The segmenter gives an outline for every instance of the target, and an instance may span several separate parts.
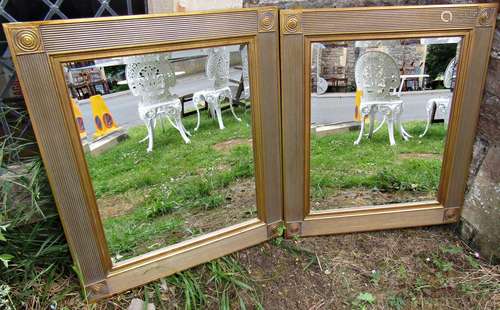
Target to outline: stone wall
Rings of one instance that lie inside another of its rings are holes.
[[[482,102],[475,145],[470,168],[470,173],[459,231],[463,239],[473,247],[479,250],[482,256],[496,263],[500,263],[500,25],[500,21],[497,16],[497,23],[484,94]],[[313,1],[299,0],[290,1],[286,0],[243,0],[244,7],[256,6],[275,5],[281,8],[298,8],[343,7],[366,6],[405,5],[463,3],[498,2],[494,0],[472,1],[464,0],[454,0],[450,1],[434,0],[355,0],[348,1],[342,0],[317,0]]]

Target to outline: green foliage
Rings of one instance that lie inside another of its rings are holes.
[[[1,137],[0,141],[0,199],[1,203],[0,216],[1,235],[0,270],[0,287],[4,288],[1,293],[0,300],[9,300],[9,306],[13,308],[19,307],[28,300],[35,299],[40,308],[48,308],[54,300],[47,288],[59,278],[69,274],[70,257],[67,246],[55,207],[41,159],[37,152],[32,134],[26,133],[29,123],[26,111],[19,107],[1,106],[0,119],[9,129],[9,134]],[[67,286],[70,290],[74,288]]]
[[[403,297],[399,295],[391,295],[388,299],[388,305],[393,309],[399,310],[404,309],[405,303],[405,301]]]
[[[463,249],[461,247],[457,246],[449,246],[445,247],[441,247],[441,251],[446,254],[456,255],[459,254],[463,253]]]
[[[357,295],[357,296],[352,302],[351,304],[354,309],[358,309],[362,310],[366,309],[371,305],[375,303],[376,299],[371,293],[367,292],[362,292]]]
[[[467,255],[466,258],[471,267],[475,269],[479,269],[481,266],[477,260],[473,257],[469,255]]]
[[[456,56],[457,44],[433,44],[428,46],[426,61],[428,72],[427,72],[432,80],[436,79],[439,75],[444,73],[448,64],[452,58]]]
[[[186,271],[178,273],[165,279],[165,283],[172,285],[178,289],[183,298],[184,305],[184,309],[202,309],[211,308],[210,303],[214,301],[219,304],[219,309],[233,309],[237,306],[241,309],[246,309],[248,305],[256,309],[262,309],[259,293],[254,282],[248,275],[247,271],[231,256],[227,256],[222,258],[212,261],[202,266],[202,272],[194,273],[190,271]],[[215,301],[208,298],[215,298]]]
[[[196,275],[189,271],[185,271],[169,277],[166,279],[167,283],[168,283],[178,288],[182,291],[184,299],[184,307],[186,310],[195,309],[203,309],[203,306],[207,303],[206,296],[200,284],[200,279],[199,275]]]
[[[443,272],[447,272],[452,270],[453,268],[453,263],[436,255],[434,255],[432,261],[434,265],[439,271]]]
[[[446,131],[442,126],[432,126],[428,135],[419,139],[417,134],[424,131],[424,122],[411,122],[404,125],[415,136],[410,142],[398,141],[398,145],[390,146],[388,142],[387,130],[383,128],[370,140],[363,140],[361,145],[352,145],[358,132],[350,132],[321,137],[313,136],[311,142],[311,193],[313,197],[322,199],[342,189],[364,189],[383,192],[425,192],[436,193],[439,183],[441,164],[441,155],[443,151]],[[430,158],[411,157],[411,155],[420,153],[436,155]]]
[[[370,282],[377,286],[379,283],[381,279],[381,272],[377,270],[373,270],[371,275],[370,278]]]

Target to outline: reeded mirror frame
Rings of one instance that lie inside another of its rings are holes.
[[[487,68],[498,8],[497,4],[472,4],[466,5],[405,6],[333,9],[304,9],[280,11],[281,72],[282,97],[284,213],[288,236],[307,236],[453,223],[459,220],[464,196]],[[314,42],[428,37],[459,36],[463,39],[457,75],[457,80],[443,159],[441,178],[436,200],[385,205],[354,207],[310,212],[310,172],[311,46]]]
[[[202,12],[183,14],[163,14],[4,24],[5,32],[47,173],[73,259],[80,270],[89,300],[95,300],[115,294],[264,241],[275,236],[282,219],[282,193],[280,103],[278,13],[275,7]],[[112,265],[76,123],[73,117],[63,73],[62,63],[81,60],[125,56],[139,54],[216,46],[230,44],[248,44],[252,109],[252,124],[258,218],[235,225],[135,257]]]

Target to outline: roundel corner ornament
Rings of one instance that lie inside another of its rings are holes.
[[[453,20],[453,15],[451,11],[447,10],[441,12],[441,20],[446,23],[451,23]]]

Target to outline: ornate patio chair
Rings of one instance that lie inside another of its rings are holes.
[[[316,94],[320,95],[325,93],[326,92],[328,87],[328,83],[324,78],[320,76],[322,66],[321,65],[321,56],[322,50],[326,48],[323,44],[319,43],[313,43],[312,46],[312,55],[316,56],[315,62],[316,60]]]
[[[241,57],[242,65],[243,90],[243,98],[246,99],[250,99],[250,82],[249,78],[248,51],[248,47],[246,44],[240,48]]]
[[[360,106],[361,122],[360,134],[354,144],[359,144],[364,134],[365,119],[367,115],[370,120],[368,137],[371,138],[374,132],[374,127],[375,115],[379,112],[384,115],[384,121],[387,121],[390,144],[395,146],[394,131],[394,123],[398,127],[401,137],[406,140],[411,137],[405,130],[402,125],[400,118],[403,108],[403,102],[400,97],[400,93],[398,90],[400,87],[400,80],[399,69],[393,58],[388,54],[378,51],[369,51],[362,55],[357,61],[355,67],[355,77],[357,88],[362,90],[363,94]]]
[[[445,129],[448,124],[449,114],[451,103],[451,97],[439,97],[437,98],[432,98],[428,100],[426,107],[427,116],[427,120],[426,127],[424,131],[419,137],[423,137],[427,132],[432,122],[434,111],[440,112],[444,117]],[[448,64],[444,75],[444,79],[443,83],[445,88],[450,89],[454,86],[452,83],[455,78],[456,67],[457,63],[455,56]]]
[[[200,114],[199,109],[205,102],[208,104],[209,112],[213,118],[217,118],[220,130],[225,128],[222,119],[221,108],[220,103],[226,98],[228,98],[231,111],[236,120],[241,121],[234,112],[232,94],[229,84],[230,57],[229,52],[226,47],[216,47],[208,50],[208,57],[206,65],[206,76],[214,83],[212,88],[199,91],[193,94],[193,102],[196,109],[198,118],[195,130],[199,129],[200,121]]]
[[[178,130],[186,144],[191,142],[187,135],[191,134],[184,128],[181,118],[181,103],[178,97],[170,93],[170,87],[175,86],[175,74],[168,59],[168,54],[155,54],[153,55],[143,55],[126,57],[124,61],[126,64],[126,78],[130,89],[133,95],[140,97],[138,108],[140,118],[144,121],[148,131],[148,135],[139,142],[149,140],[147,151],[151,152],[153,148],[154,131],[157,119],[166,117],[174,128]]]

